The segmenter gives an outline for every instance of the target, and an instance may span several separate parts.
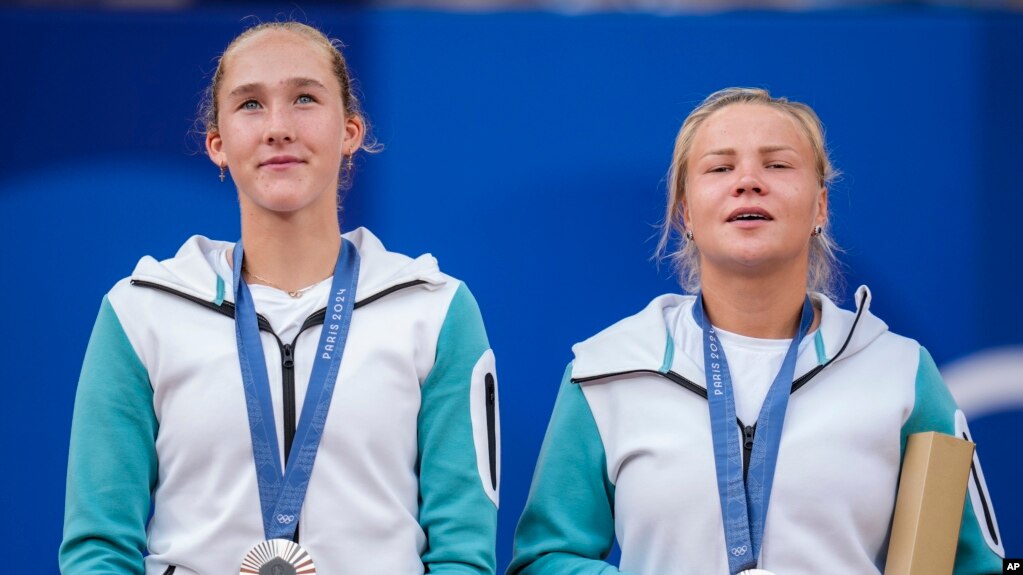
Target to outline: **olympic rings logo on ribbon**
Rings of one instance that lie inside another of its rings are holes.
[[[285,524],[289,524],[295,520],[295,515],[289,515],[279,514],[275,517],[279,523]]]
[[[741,545],[743,546],[732,548],[731,553],[735,556],[739,556],[747,554],[748,548],[746,545]]]

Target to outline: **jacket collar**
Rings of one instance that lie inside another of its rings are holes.
[[[207,254],[231,248],[234,243],[213,240],[197,235],[188,239],[173,258],[161,261],[149,256],[141,258],[130,279],[155,283],[218,305],[224,302],[233,300],[232,279],[219,277],[207,258]],[[356,298],[361,301],[393,287],[410,282],[422,282],[429,290],[445,284],[446,277],[439,269],[437,261],[431,254],[424,254],[415,259],[387,250],[376,236],[367,229],[361,227],[342,235],[359,250],[361,259]]]
[[[592,337],[573,346],[575,357],[572,367],[572,378],[577,381],[633,372],[657,372],[662,374],[672,371],[704,387],[702,331],[693,319],[692,308],[696,301],[695,296],[667,294],[656,298],[637,314],[624,319]],[[855,300],[857,308],[855,312],[842,309],[820,293],[812,296],[821,311],[821,321],[817,331],[809,336],[814,338],[813,344],[803,347],[797,361],[796,374],[800,375],[839,356],[838,360],[855,354],[888,330],[888,326],[869,311],[871,293],[865,285],[856,290]],[[681,318],[677,327],[667,325],[667,317]]]

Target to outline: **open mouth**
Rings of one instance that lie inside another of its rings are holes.
[[[768,212],[760,208],[753,207],[751,208],[740,208],[732,212],[728,217],[727,222],[742,222],[765,221],[769,221],[773,219]]]

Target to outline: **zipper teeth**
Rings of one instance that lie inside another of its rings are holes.
[[[737,422],[743,434],[743,481],[746,482],[756,433],[756,422],[751,426],[744,425],[742,421],[737,418]]]
[[[294,350],[291,344],[284,344],[281,349],[282,361],[283,415],[284,419],[283,425],[284,439],[284,459],[286,465],[289,460],[296,430],[296,399],[294,373]]]
[[[492,373],[487,373],[485,377],[485,394],[488,440],[489,462],[489,468],[492,487],[495,491],[497,487],[496,452],[495,391],[494,377]]]

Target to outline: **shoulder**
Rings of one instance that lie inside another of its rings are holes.
[[[672,349],[671,328],[666,318],[691,308],[695,296],[664,294],[654,299],[638,313],[621,320],[589,338],[573,346],[572,378],[578,380],[602,375],[632,371],[664,371],[666,364],[670,365],[670,354]]]
[[[358,249],[360,256],[360,269],[356,298],[359,309],[374,310],[370,315],[381,318],[383,325],[394,327],[398,324],[419,326],[416,330],[432,341],[457,342],[461,346],[466,341],[476,341],[485,346],[487,341],[478,302],[462,280],[441,271],[437,259],[428,253],[413,257],[386,249],[380,239],[365,228],[359,228],[343,235]]]
[[[873,301],[873,294],[867,286],[860,286],[855,293],[853,302],[855,307],[851,310],[840,308],[831,300],[818,294],[813,296],[815,301],[819,303],[821,310],[821,322],[819,328],[824,355],[827,360],[846,359],[854,357],[879,359],[883,357],[888,357],[902,365],[910,367],[915,371],[919,360],[921,345],[915,340],[892,332],[884,321],[873,313],[870,308]]]
[[[380,239],[366,228],[361,227],[342,235],[355,246],[360,256],[360,269],[357,290],[358,301],[372,301],[390,293],[410,287],[416,287],[420,289],[407,291],[411,294],[436,294],[425,298],[432,301],[439,299],[452,300],[462,284],[457,278],[441,271],[437,260],[430,252],[414,257],[388,250]]]
[[[225,298],[225,282],[214,264],[234,243],[214,240],[196,234],[186,240],[172,257],[161,260],[149,255],[143,256],[138,262],[130,275],[117,282],[109,292],[108,297],[113,307],[131,306],[133,302],[146,301],[161,293],[165,295],[172,292],[201,300],[220,304]],[[137,289],[144,286],[153,289]]]

